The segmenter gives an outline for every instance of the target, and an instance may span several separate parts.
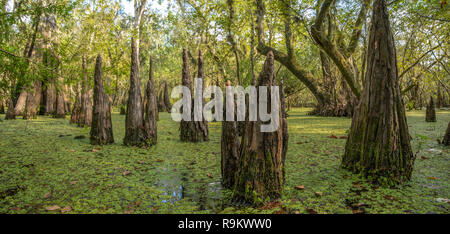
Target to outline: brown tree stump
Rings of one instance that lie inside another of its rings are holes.
[[[434,100],[432,96],[430,96],[430,100],[426,108],[426,122],[436,122],[436,116],[435,109]]]
[[[372,23],[369,35],[367,66],[364,86],[360,102],[353,117],[350,131],[345,148],[345,152],[341,166],[353,172],[361,174],[373,182],[389,185],[400,183],[409,180],[412,174],[415,157],[411,149],[410,138],[404,106],[399,86],[395,45],[389,22],[389,16],[385,0],[374,0]]]
[[[131,63],[130,82],[130,86],[128,96],[125,129],[125,136],[123,140],[123,144],[130,146],[141,146],[146,145],[146,133],[144,128],[143,113],[143,109],[142,98],[140,90],[139,68],[139,64],[136,45],[134,38],[132,38],[131,49]]]
[[[96,145],[102,145],[107,144],[114,143],[112,124],[111,119],[110,106],[109,99],[105,93],[102,80],[102,60],[100,54],[97,57],[96,62],[94,78],[95,82],[94,89],[94,103],[92,117],[92,121],[90,135],[90,140],[91,144]]]
[[[153,64],[152,59],[150,56],[149,67],[150,65],[149,74],[149,79],[147,83],[146,94],[147,100],[146,104],[145,113],[144,124],[146,133],[147,141],[147,145],[150,146],[157,144],[157,121],[158,111],[156,97],[156,93],[154,84],[153,71]]]
[[[273,132],[261,132],[260,126],[264,124],[260,119],[246,123],[246,128],[242,137],[241,150],[239,158],[239,167],[236,178],[232,199],[238,202],[243,202],[253,204],[258,204],[264,202],[268,199],[273,200],[280,198],[284,181],[283,172],[284,168],[283,159],[283,127],[281,104],[279,107],[279,120],[278,129]],[[271,101],[270,87],[275,85],[274,80],[274,56],[271,50],[267,55],[263,69],[258,78],[257,86],[267,86],[268,90],[268,110],[270,110],[270,99]]]

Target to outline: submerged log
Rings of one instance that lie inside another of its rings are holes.
[[[114,143],[112,124],[111,119],[110,106],[109,99],[105,93],[103,85],[102,76],[102,60],[100,54],[97,57],[96,62],[94,78],[95,79],[94,94],[94,103],[92,117],[92,121],[90,135],[90,140],[91,144],[96,145],[102,145],[107,144]]]

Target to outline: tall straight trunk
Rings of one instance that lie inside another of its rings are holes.
[[[283,173],[284,169],[283,158],[283,118],[281,109],[281,105],[272,108],[278,108],[278,129],[272,132],[261,132],[261,126],[265,123],[259,119],[256,121],[249,121],[246,125],[246,129],[242,137],[241,148],[239,159],[239,165],[232,197],[233,201],[240,201],[252,204],[258,204],[263,202],[267,199],[274,200],[280,198],[284,181]],[[271,87],[275,85],[274,80],[274,56],[271,50],[267,54],[263,69],[258,78],[258,86],[267,86],[268,92],[267,110],[271,110]],[[279,96],[273,98],[277,98],[279,102]]]
[[[158,108],[159,112],[163,112],[167,110],[165,105],[164,98],[164,89],[165,85],[163,84],[160,85],[160,86],[158,98]]]
[[[426,108],[426,122],[436,122],[436,116],[435,109],[434,100],[432,96],[430,96],[430,100]]]
[[[281,76],[279,90],[280,88],[280,100],[282,116],[282,120],[281,118],[283,128],[282,131],[283,142],[282,147],[282,159],[283,165],[285,164],[286,154],[287,154],[289,137],[288,131],[287,118],[288,114],[287,114],[285,97],[284,86],[284,77],[282,77]],[[283,166],[283,178],[285,178],[285,170]]]
[[[83,76],[81,92],[81,109],[79,114],[79,118],[78,125],[79,127],[90,126],[91,126],[92,118],[92,108],[91,94],[88,81],[87,72],[87,60],[85,55],[83,53],[82,62],[82,76]]]
[[[196,91],[200,93],[198,94],[203,94],[204,74],[204,67],[203,69],[204,64],[202,52],[199,49],[198,66],[198,75],[197,77],[202,84],[201,83],[202,90],[198,90]],[[205,141],[209,141],[209,133],[208,124],[205,118],[203,117],[201,121],[196,121],[196,126],[202,134],[204,142]],[[202,108],[205,103],[205,101],[202,96],[201,98],[202,102]],[[167,88],[166,91],[167,93]],[[199,110],[202,111],[204,110]]]
[[[436,108],[440,109],[441,107],[442,109],[443,103],[443,99],[440,87],[442,85],[438,84],[437,87],[438,85],[437,92],[437,97]]]
[[[125,136],[123,141],[125,145],[134,146],[141,146],[146,144],[146,133],[144,128],[143,115],[143,110],[142,97],[140,91],[139,67],[139,63],[137,54],[136,43],[133,37],[132,39],[131,48],[131,64],[130,81],[130,85],[128,97],[126,118],[125,129]]]
[[[81,87],[79,83],[77,83],[76,89],[76,93],[75,102],[72,111],[70,122],[71,123],[77,124],[80,120],[81,104]]]
[[[182,119],[180,122],[180,140],[186,142],[196,142],[200,141],[203,137],[203,136],[202,132],[200,132],[195,123],[193,119],[193,115],[192,114],[194,110],[192,103],[193,103],[192,96],[192,92],[191,77],[189,67],[188,53],[186,47],[185,49],[184,47],[182,56],[183,60],[182,77],[182,85],[190,90],[191,90],[191,97],[189,97],[191,104],[191,119],[190,121],[186,121]]]
[[[168,86],[167,81],[164,81],[164,105],[167,112],[170,113],[171,111],[172,106],[170,100],[169,94],[169,90]]]
[[[110,106],[109,99],[104,90],[102,78],[102,60],[100,54],[97,57],[96,61],[94,78],[95,82],[94,91],[94,101],[92,117],[92,121],[90,133],[90,140],[91,144],[96,145],[102,145],[107,144],[114,143],[112,124],[111,119]]]
[[[238,169],[239,159],[239,151],[240,147],[239,136],[237,125],[237,121],[225,121],[225,118],[222,122],[221,147],[221,174],[222,178],[221,180],[222,184],[225,188],[232,189],[235,183],[235,179],[236,173]],[[226,101],[230,99],[234,99],[233,93],[226,93],[225,97],[224,114],[225,115],[227,109],[231,109],[235,107]],[[231,86],[229,79],[226,86]]]
[[[26,106],[24,112],[23,119],[34,119],[37,117],[37,113],[39,105],[41,101],[41,95],[42,89],[41,91],[42,85],[42,81],[38,80],[34,82],[33,89],[29,92],[27,94]]]
[[[153,66],[152,59],[150,56],[149,67],[150,65],[149,74],[149,79],[147,83],[146,94],[147,99],[146,106],[145,116],[144,120],[144,124],[146,132],[147,142],[148,146],[156,145],[157,141],[157,125],[158,111],[156,97],[156,93],[154,84],[153,71]]]
[[[390,28],[388,12],[385,0],[375,0],[373,8],[372,24],[369,34],[367,65],[364,87],[359,104],[353,117],[351,127],[341,166],[355,173],[361,174],[372,181],[384,185],[391,185],[406,181],[411,178],[415,156],[412,151],[410,143],[410,138],[404,106],[399,85],[395,46],[393,36]]]

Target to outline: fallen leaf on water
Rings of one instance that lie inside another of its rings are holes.
[[[64,213],[72,211],[72,210],[71,206],[67,206],[61,209],[61,213]]]
[[[128,210],[123,213],[125,214],[130,214],[134,213],[134,209],[130,209],[132,210]]]
[[[61,209],[61,207],[57,205],[51,205],[53,206],[48,206],[44,208],[49,211],[53,211],[56,210]]]
[[[434,180],[436,180],[436,177],[430,176],[429,179]]]
[[[44,199],[46,199],[52,197],[52,193],[51,192],[47,192],[49,193],[44,194]]]
[[[422,161],[423,160],[426,160],[430,158],[423,156],[421,156]]]
[[[300,190],[304,190],[305,186],[304,188],[304,185],[298,185],[294,187],[295,189]]]

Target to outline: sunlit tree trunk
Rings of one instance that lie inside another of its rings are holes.
[[[411,178],[415,156],[411,150],[410,139],[404,106],[399,86],[395,46],[393,37],[390,27],[388,12],[385,0],[374,0],[372,23],[369,36],[367,67],[364,86],[360,101],[353,117],[351,127],[342,162],[342,167],[356,173],[360,173],[372,181],[384,184],[394,184],[406,181]]]
[[[273,132],[261,132],[260,126],[264,124],[261,120],[253,121],[246,124],[246,129],[242,138],[238,170],[232,197],[234,201],[242,201],[247,203],[256,204],[262,203],[267,199],[274,200],[280,198],[284,181],[283,174],[284,167],[283,160],[283,126],[281,106],[279,104],[279,120],[278,129]],[[270,110],[270,103],[271,96],[270,91],[270,87],[275,85],[274,80],[274,54],[270,51],[267,55],[263,69],[258,78],[258,86],[267,86],[268,90],[268,110]]]
[[[96,61],[94,79],[95,79],[94,94],[94,103],[92,117],[92,121],[90,133],[90,140],[91,144],[96,145],[102,145],[107,144],[114,143],[113,132],[111,118],[109,98],[105,93],[103,85],[102,76],[102,60],[100,54],[97,57]]]
[[[158,111],[156,97],[156,93],[154,84],[153,71],[153,64],[152,59],[150,56],[149,67],[150,65],[149,74],[149,79],[147,83],[146,94],[147,99],[145,111],[144,126],[145,126],[147,141],[147,145],[150,146],[157,144],[157,121]]]
[[[87,70],[87,60],[85,55],[83,53],[82,62],[82,75],[83,77],[81,91],[81,109],[79,114],[79,118],[78,125],[79,127],[90,126],[91,126],[92,118],[92,108],[93,110],[92,103],[91,94],[88,81]]]
[[[37,117],[37,113],[39,105],[41,101],[41,95],[42,81],[38,80],[34,82],[33,89],[29,92],[27,93],[27,97],[26,104],[24,112],[23,119],[34,119]]]
[[[139,63],[137,54],[136,45],[134,38],[132,38],[131,59],[130,86],[128,96],[125,129],[125,136],[123,141],[125,145],[134,146],[140,146],[145,145],[146,137],[144,126],[143,117],[143,109],[142,98],[140,90],[139,67]]]

